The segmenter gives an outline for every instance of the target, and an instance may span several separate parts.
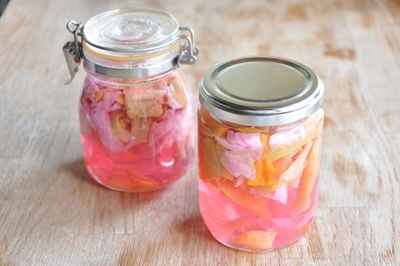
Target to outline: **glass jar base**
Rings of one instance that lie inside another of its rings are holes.
[[[157,187],[148,189],[134,190],[127,190],[110,186],[102,182],[96,178],[92,176],[93,179],[100,185],[108,189],[115,191],[129,193],[136,193],[149,192],[162,190],[167,187],[173,184],[176,180],[174,182],[170,183]]]
[[[302,236],[296,240],[286,245],[279,247],[267,249],[255,249],[243,248],[239,247],[226,243],[223,241],[215,237],[214,238],[220,243],[225,246],[235,250],[252,253],[267,253],[283,249],[295,244],[296,243],[301,239],[304,235]]]
[[[111,190],[120,192],[131,193],[135,193],[148,192],[161,190],[171,185],[176,182],[179,178],[176,179],[166,184],[151,188],[138,189],[134,189],[130,190],[111,186],[101,181],[93,172],[90,168],[91,167],[86,167],[87,170],[90,176],[95,182],[104,187]]]
[[[123,189],[114,187],[107,185],[104,183],[100,181],[95,178],[93,178],[98,184],[108,189],[120,192],[131,193],[135,193],[148,192],[161,190],[173,184],[174,183],[171,183],[161,186],[153,188],[148,189],[130,190]]]

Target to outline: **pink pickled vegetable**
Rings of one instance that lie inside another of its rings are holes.
[[[235,177],[242,177],[254,180],[255,176],[254,161],[260,159],[262,149],[262,145],[259,133],[234,132],[230,129],[227,133],[226,140],[218,136],[214,137],[218,142],[229,150],[223,153],[220,159],[221,164]]]
[[[287,191],[287,186],[284,185],[279,188],[280,189],[275,190],[275,192],[269,195],[267,195],[267,197],[277,201],[283,204],[286,204],[287,202],[287,196],[288,198]]]
[[[115,153],[120,152],[124,150],[124,145],[114,134],[111,126],[109,113],[106,111],[103,103],[99,103],[96,109],[92,111],[91,116],[98,135],[103,145],[110,151]]]
[[[222,217],[227,219],[228,220],[234,220],[240,217],[236,210],[233,206],[233,204],[229,204],[227,200],[221,193],[218,189],[207,184],[200,180],[199,181],[199,188],[200,192],[204,193],[208,200],[209,198],[210,200],[208,205],[207,203],[206,213],[210,213],[211,216],[214,213],[219,213]],[[222,214],[219,210],[223,210]]]
[[[269,145],[271,148],[273,150],[277,148],[282,145],[284,145],[289,146],[301,140],[306,137],[306,132],[305,128],[301,125],[298,125],[294,127],[286,130],[279,131],[271,135],[269,139]]]
[[[199,190],[200,210],[204,221],[211,233],[221,242],[231,247],[252,251],[263,251],[283,247],[295,242],[304,234],[314,215],[316,206],[318,189],[319,143],[321,131],[321,119],[322,111],[318,111],[309,118],[283,130],[278,130],[273,127],[263,127],[236,128],[232,125],[215,119],[205,110],[201,108],[199,114]]]
[[[220,158],[220,161],[227,171],[235,177],[243,177],[248,179],[255,180],[255,173],[254,162],[257,158],[252,150],[244,149],[245,150],[227,151],[223,152]]]
[[[235,132],[231,130],[228,130],[226,140],[232,144],[234,145],[238,145],[249,148],[257,150],[258,149],[262,149],[262,145],[259,132],[257,133]]]
[[[190,113],[186,110],[177,110],[169,109],[163,116],[158,119],[154,121],[150,131],[150,134],[153,138],[157,145],[164,146],[169,146],[176,142],[184,141],[188,133],[188,128],[194,125],[193,124]]]
[[[246,148],[251,149],[258,151],[262,149],[263,147],[261,142],[260,135],[259,133],[233,132],[235,131],[229,130],[227,133],[226,140],[222,138],[217,136],[215,137],[218,142],[222,145],[228,149],[233,150],[241,150]]]
[[[80,111],[81,135],[85,164],[92,177],[101,184],[112,189],[128,191],[140,191],[160,188],[169,184],[182,176],[189,167],[194,155],[193,122],[191,103],[182,97],[189,97],[184,93],[185,88],[177,87],[168,87],[170,76],[150,82],[128,87],[124,83],[119,87],[112,82],[113,87],[108,87],[107,83],[94,77],[89,76],[86,80],[81,99]],[[166,91],[171,91],[168,102]],[[171,99],[177,95],[178,99]],[[179,89],[179,93],[174,92]]]

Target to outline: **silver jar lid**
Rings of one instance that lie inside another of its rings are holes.
[[[216,64],[207,71],[202,79],[200,91],[200,104],[218,119],[236,124],[248,126],[274,126],[283,125],[298,121],[311,115],[320,107],[323,101],[324,85],[316,73],[306,66],[295,61],[276,57],[244,57]]]

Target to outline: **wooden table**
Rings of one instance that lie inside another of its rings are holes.
[[[7,265],[116,265],[322,265],[400,265],[400,196],[400,2],[387,0],[341,1],[254,1],[137,1],[11,0],[0,20],[0,127],[0,265]],[[320,205],[315,224],[305,238],[289,248],[268,254],[251,254],[234,251],[218,244],[203,225],[197,203],[196,166],[182,179],[167,190],[142,194],[127,194],[107,190],[91,181],[82,163],[77,107],[84,71],[80,71],[70,87],[63,84],[68,75],[61,48],[64,42],[72,37],[64,28],[68,19],[85,20],[103,10],[134,5],[163,8],[176,15],[182,24],[193,26],[202,52],[195,66],[185,68],[194,92],[201,76],[208,66],[224,59],[247,55],[273,55],[291,58],[304,63],[317,71],[326,84],[325,110],[326,114],[321,178]]]

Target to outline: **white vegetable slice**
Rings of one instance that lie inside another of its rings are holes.
[[[309,153],[312,146],[313,142],[309,142],[305,147],[301,153],[296,159],[290,166],[287,170],[280,175],[279,179],[282,180],[286,181],[300,177],[302,173],[305,166],[305,161]]]

